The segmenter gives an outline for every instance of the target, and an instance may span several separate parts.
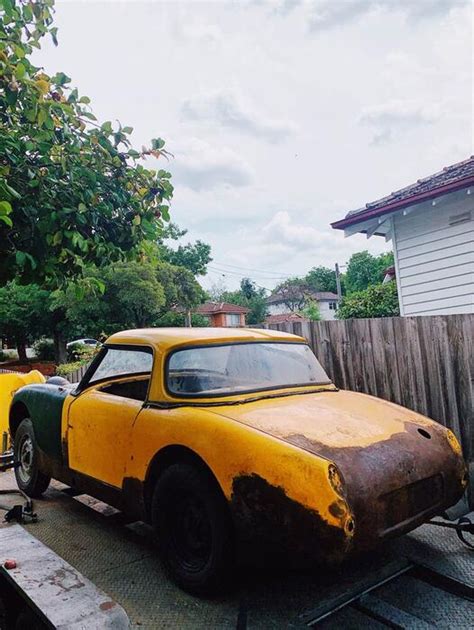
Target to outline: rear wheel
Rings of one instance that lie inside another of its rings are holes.
[[[173,465],[166,469],[157,482],[153,496],[152,509],[152,522],[155,530],[158,548],[166,569],[172,579],[185,590],[200,595],[211,595],[223,591],[229,584],[234,561],[234,549],[231,520],[226,502],[215,483],[206,472],[193,465],[181,463]]]
[[[34,498],[39,497],[45,492],[49,485],[50,481],[49,477],[40,472],[39,467],[39,456],[37,444],[32,423],[29,418],[25,418],[20,424],[15,434],[14,443],[14,459],[20,464],[15,469],[15,474],[17,482],[19,488],[29,496]]]

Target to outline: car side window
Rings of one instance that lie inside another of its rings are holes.
[[[147,396],[148,388],[150,379],[145,377],[137,377],[137,380],[131,380],[112,382],[100,388],[102,392],[113,395],[140,401],[145,401]]]
[[[106,348],[96,369],[89,379],[88,384],[92,384],[99,381],[111,378],[136,374],[151,374],[153,360],[153,356],[151,350],[146,348],[142,349],[130,348],[131,349]]]

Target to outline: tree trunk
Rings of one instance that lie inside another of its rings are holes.
[[[188,327],[192,327],[192,315],[190,310],[186,310],[185,315],[185,326]]]
[[[27,362],[26,343],[23,341],[17,341],[17,349],[18,357],[20,362],[25,363]]]
[[[56,328],[54,331],[54,344],[55,360],[56,366],[67,362],[67,353],[66,344],[59,331]]]

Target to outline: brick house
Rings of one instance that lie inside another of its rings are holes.
[[[195,312],[196,313],[208,319],[210,326],[217,327],[242,327],[246,325],[246,315],[249,313],[250,309],[238,305],[222,302],[218,303],[210,302],[206,302],[198,307]]]

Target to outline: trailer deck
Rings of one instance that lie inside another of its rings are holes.
[[[326,571],[310,574],[301,572],[242,570],[235,593],[216,600],[201,600],[186,594],[172,584],[167,578],[153,548],[149,529],[143,523],[131,523],[118,511],[85,495],[78,495],[62,484],[54,482],[41,501],[34,502],[39,522],[23,525],[29,533],[50,548],[123,608],[128,615],[131,628],[229,628],[244,629],[301,628],[317,625],[324,628],[423,628],[435,626],[445,628],[474,628],[474,552],[463,546],[453,532],[426,524],[409,535],[391,542],[375,553],[356,559],[333,572]],[[0,474],[0,488],[16,487],[13,473]]]

